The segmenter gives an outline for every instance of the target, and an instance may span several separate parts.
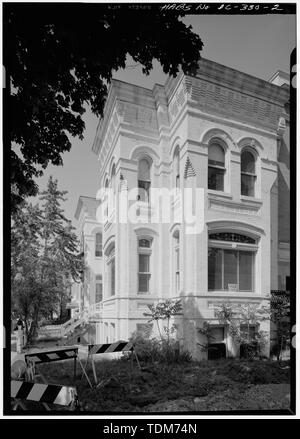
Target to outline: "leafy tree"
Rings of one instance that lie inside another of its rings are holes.
[[[78,241],[70,221],[64,215],[60,205],[66,192],[58,190],[57,181],[50,177],[47,188],[41,195],[41,201],[45,201],[42,208],[25,204],[15,215],[12,226],[12,304],[14,309],[24,320],[29,343],[34,337],[41,318],[53,318],[54,312],[62,317],[68,300],[71,281],[79,281],[83,269],[82,256],[79,252]]]
[[[161,340],[163,340],[163,336],[161,332],[159,324],[159,320],[167,320],[167,326],[164,327],[164,331],[167,337],[167,343],[169,344],[170,340],[170,336],[176,329],[175,325],[170,326],[170,322],[172,317],[178,315],[182,315],[182,307],[181,300],[172,300],[168,299],[163,302],[159,302],[155,305],[153,304],[147,305],[151,313],[144,313],[144,315],[150,317],[149,322],[154,321],[156,322],[158,330]]]
[[[78,136],[82,139],[85,126],[82,118],[86,104],[90,105],[94,114],[102,116],[108,86],[114,70],[125,68],[128,53],[143,69],[143,73],[148,74],[152,68],[154,59],[158,60],[166,74],[176,75],[181,67],[184,73],[195,73],[203,44],[199,36],[193,33],[191,26],[186,26],[179,18],[186,14],[181,11],[161,11],[159,5],[152,5],[147,11],[134,9],[126,5],[72,4],[73,6],[52,4],[9,4],[4,4],[4,64],[6,71],[7,87],[12,87],[7,106],[10,134],[10,140],[15,144],[11,151],[12,208],[15,210],[18,204],[27,196],[37,194],[37,187],[33,177],[40,176],[49,163],[56,165],[62,165],[62,153],[70,150],[71,144],[69,136]]]

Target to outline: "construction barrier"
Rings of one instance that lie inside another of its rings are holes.
[[[15,401],[13,408],[14,411],[19,406],[26,411],[25,401],[32,401],[42,403],[47,410],[51,410],[48,404],[52,404],[69,407],[70,409],[74,410],[79,408],[79,403],[76,388],[67,386],[48,384],[44,384],[11,380],[11,396]]]
[[[133,345],[131,342],[117,341],[118,342],[104,344],[88,345],[88,354],[87,358],[86,363],[83,369],[83,373],[86,377],[91,388],[92,385],[86,373],[86,369],[88,364],[89,359],[91,358],[93,373],[96,386],[99,387],[103,382],[98,383],[98,382],[94,360],[94,355],[111,353],[124,352],[130,352],[134,355],[138,365],[140,367],[139,361]]]
[[[76,376],[76,365],[77,357],[80,363],[78,356],[78,347],[64,347],[62,348],[57,348],[54,350],[43,350],[26,354],[25,355],[25,360],[27,367],[27,373],[29,378],[33,380],[36,372],[35,368],[36,364],[73,359],[74,359],[74,380]]]

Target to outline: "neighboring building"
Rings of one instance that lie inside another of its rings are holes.
[[[106,189],[100,199],[103,221],[96,220],[97,200],[80,197],[76,213],[84,243],[84,251],[91,270],[78,297],[85,306],[95,303],[101,296],[95,297],[96,277],[103,275],[102,303],[97,316],[96,342],[105,342],[129,338],[134,331],[145,329],[149,319],[142,314],[147,310],[147,305],[168,298],[181,298],[185,313],[176,319],[178,340],[196,357],[204,356],[197,345],[202,339],[197,328],[202,326],[204,321],[214,324],[216,341],[226,345],[227,355],[238,355],[236,347],[215,316],[215,306],[223,302],[269,304],[271,289],[285,288],[282,282],[289,273],[289,205],[285,203],[285,212],[277,206],[287,202],[288,134],[288,120],[286,104],[289,98],[289,88],[268,82],[202,58],[196,77],[179,75],[175,78],[169,78],[164,86],[156,84],[152,90],[119,81],[113,80],[105,107],[103,120],[99,123],[93,148],[100,162],[99,186]],[[174,196],[158,208],[153,194],[155,187],[174,191]],[[182,218],[180,209],[190,205],[199,222],[198,230],[192,229],[188,218]],[[172,208],[170,221],[153,220],[153,216],[161,213],[166,206]],[[102,233],[103,254],[96,256],[96,233]],[[123,220],[124,211],[136,216],[135,222]],[[269,333],[270,325],[268,321],[261,321],[260,328]],[[194,199],[190,203],[187,188],[193,193]],[[111,189],[110,201],[107,206],[108,190]],[[136,187],[136,194],[130,193]]]
[[[101,304],[103,299],[103,273],[102,268],[103,262],[102,239],[102,227],[96,219],[96,212],[100,202],[90,197],[80,196],[77,206],[75,214],[78,224],[77,228],[80,241],[80,245],[85,264],[85,271],[82,277],[83,279],[82,283],[74,283],[72,290],[72,303],[76,303],[77,309],[73,311],[72,317],[76,317],[76,311],[80,311],[88,308],[90,317],[89,319],[90,323],[89,340],[93,342],[100,337],[99,313],[100,307],[94,307],[96,303]]]

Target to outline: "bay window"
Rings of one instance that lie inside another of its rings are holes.
[[[221,233],[219,234],[213,234],[209,236],[208,261],[208,290],[254,292],[254,275],[255,253],[257,247],[254,240],[246,236],[230,233]]]

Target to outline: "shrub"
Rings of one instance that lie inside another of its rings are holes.
[[[156,338],[148,338],[144,336],[138,332],[134,332],[130,338],[129,341],[133,343],[136,352],[140,362],[148,362],[155,363],[153,362],[166,363],[179,363],[191,361],[191,356],[189,352],[185,351],[181,351],[179,346],[179,342],[173,339],[166,340],[164,339],[160,340]]]

